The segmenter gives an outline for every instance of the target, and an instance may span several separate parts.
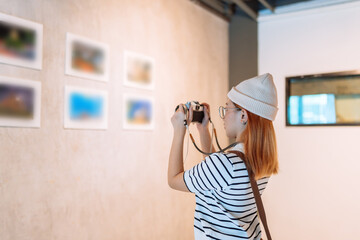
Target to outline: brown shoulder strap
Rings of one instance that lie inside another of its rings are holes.
[[[251,185],[255,199],[257,207],[258,212],[260,216],[260,218],[263,224],[263,226],[266,232],[267,238],[268,240],[272,240],[269,229],[267,224],[265,212],[264,207],[262,202],[260,193],[258,187],[257,183],[255,180],[254,174],[249,165],[248,164],[245,154],[239,151],[228,151],[235,154],[244,161],[246,167],[249,175]]]

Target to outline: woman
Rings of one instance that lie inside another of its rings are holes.
[[[239,239],[261,239],[261,230],[256,205],[245,164],[235,153],[213,153],[200,163],[192,168],[184,172],[183,163],[183,142],[186,130],[184,124],[185,114],[181,107],[174,114],[171,120],[174,130],[174,135],[169,160],[168,183],[171,188],[182,191],[195,193],[196,201],[194,228],[195,240],[212,239],[226,240]],[[278,169],[277,151],[275,134],[272,122],[275,118],[277,111],[277,93],[271,74],[265,74],[241,82],[229,91],[226,106],[219,108],[220,117],[223,119],[226,135],[239,143],[233,147],[231,151],[242,151],[246,156],[248,162],[255,176],[261,194],[266,186],[270,176],[277,173]],[[209,106],[205,104],[205,116],[203,122],[197,125],[203,150],[210,149],[211,141],[208,125],[210,115]],[[190,112],[188,122],[190,122],[192,113]]]

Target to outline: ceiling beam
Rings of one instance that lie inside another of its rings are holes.
[[[244,0],[233,0],[234,3],[239,7],[248,15],[254,20],[257,21],[258,14],[252,9],[244,2],[242,1]]]
[[[263,6],[270,10],[274,13],[275,9],[275,7],[274,7],[266,0],[258,0]]]
[[[207,5],[209,4],[204,2],[205,1],[199,0],[189,0],[195,3],[205,9],[212,13],[228,22],[230,22],[230,17],[226,16],[223,11],[218,11],[220,10],[215,9],[211,6]]]
[[[215,0],[202,0],[203,2],[213,8],[219,12],[223,12],[222,13],[224,12],[224,7],[221,5],[219,1]]]

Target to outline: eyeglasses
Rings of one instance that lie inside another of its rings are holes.
[[[221,119],[224,119],[225,115],[227,110],[232,109],[237,109],[239,111],[243,109],[239,108],[226,108],[222,106],[220,106],[219,109],[219,114]]]

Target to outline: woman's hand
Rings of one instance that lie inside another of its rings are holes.
[[[171,119],[172,124],[175,132],[180,132],[178,131],[186,133],[185,132],[186,129],[184,123],[185,119],[187,122],[189,125],[192,119],[192,111],[189,111],[188,118],[187,117],[184,110],[186,108],[184,104],[180,104],[179,107],[173,115]]]

